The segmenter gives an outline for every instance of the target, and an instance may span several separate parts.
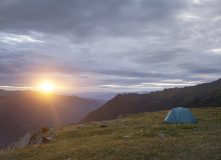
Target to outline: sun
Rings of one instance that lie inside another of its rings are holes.
[[[44,82],[40,87],[41,90],[47,92],[51,92],[53,88],[53,85],[52,84],[48,82]]]

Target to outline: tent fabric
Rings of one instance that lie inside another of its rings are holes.
[[[189,110],[189,109],[182,107],[176,107],[178,108],[174,108],[170,111],[169,112],[165,118],[164,121],[166,123],[197,123],[197,121],[195,117]]]

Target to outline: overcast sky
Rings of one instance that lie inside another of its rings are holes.
[[[42,81],[51,81],[56,87],[56,91],[61,92],[110,91],[119,92],[160,90],[164,88],[190,86],[200,83],[209,82],[221,78],[221,0],[0,0],[0,88],[5,89],[35,89]]]

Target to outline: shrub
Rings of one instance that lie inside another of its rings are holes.
[[[76,125],[74,123],[70,123],[69,126],[74,125]]]
[[[48,132],[50,129],[47,127],[43,127],[41,128],[43,133]]]

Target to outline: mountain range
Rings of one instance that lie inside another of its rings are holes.
[[[163,91],[157,91],[144,94],[130,93],[119,94],[109,101],[96,100],[87,98],[81,98],[73,95],[71,96],[57,95],[52,93],[48,93],[37,91],[10,91],[0,90],[0,146],[3,147],[7,145],[16,139],[22,136],[27,132],[31,131],[35,131],[45,126],[50,127],[62,125],[66,125],[72,123],[82,123],[96,121],[101,121],[114,119],[120,115],[140,113],[141,112],[151,112],[170,109],[181,106],[190,108],[193,107],[221,107],[221,78],[219,80],[212,82],[189,87],[164,89]]]
[[[119,92],[121,93],[117,92],[83,92],[81,93],[74,93],[74,95],[84,98],[89,98],[87,97],[94,99],[99,99],[108,101],[109,100],[113,98],[118,94],[123,94],[127,92]],[[149,93],[149,91],[145,91],[145,90],[140,92],[136,92],[134,93],[141,94],[145,94]]]
[[[52,93],[48,93],[37,91],[10,91],[0,90],[0,146],[3,147],[10,143],[16,139],[22,136],[29,131],[34,131],[44,126],[49,127],[57,126],[62,125],[66,125],[70,123],[76,123],[90,112],[98,108],[104,104],[104,101],[91,99],[86,99],[75,96],[69,96],[57,95]]]
[[[206,83],[194,86],[181,88],[175,88],[165,89],[162,91],[158,91],[145,94],[130,93],[126,94],[119,94],[110,100],[101,107],[93,111],[80,121],[79,123],[82,123],[96,121],[101,121],[113,119],[120,115],[131,114],[142,112],[152,112],[156,111],[172,109],[172,108],[181,106],[190,108],[193,107],[221,107],[221,79],[218,80],[210,83]]]

